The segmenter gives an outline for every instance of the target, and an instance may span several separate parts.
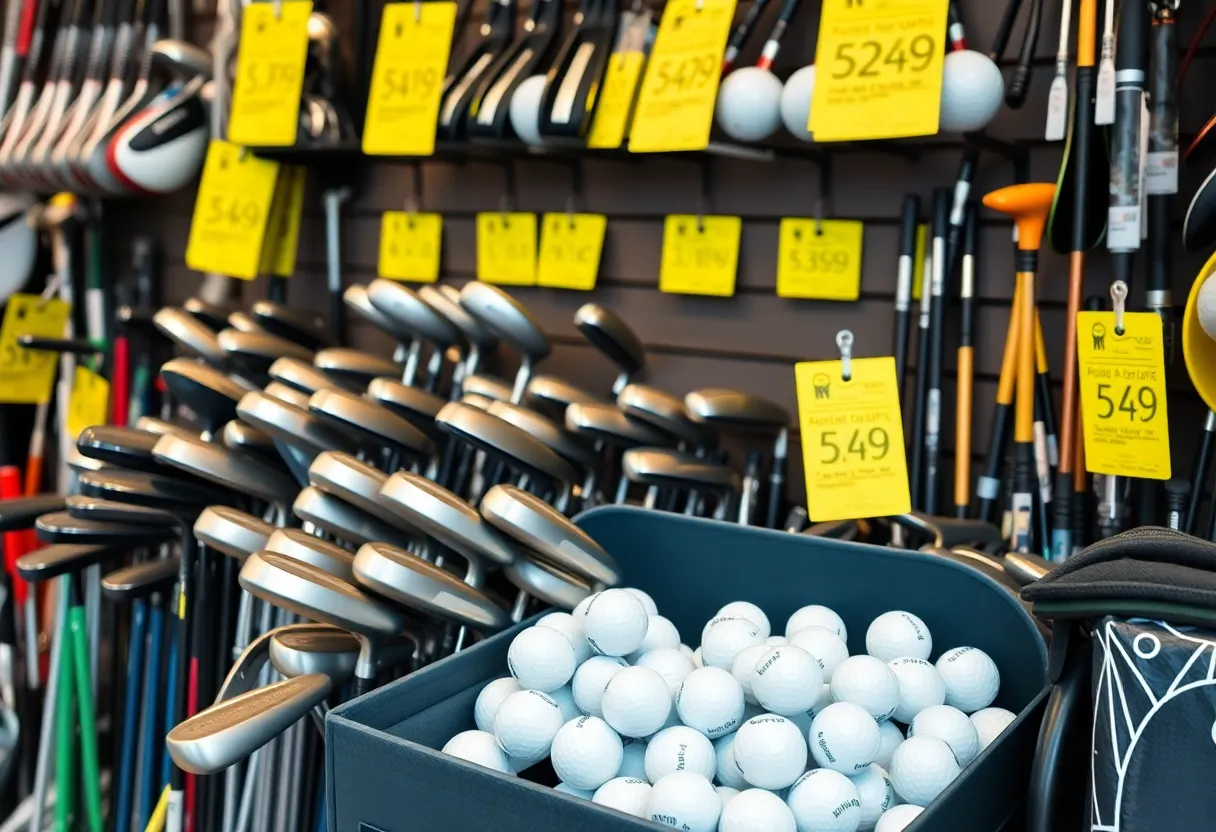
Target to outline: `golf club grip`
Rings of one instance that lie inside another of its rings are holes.
[[[998,402],[994,409],[991,428],[989,434],[990,440],[986,458],[985,471],[977,484],[976,492],[979,499],[979,519],[989,522],[994,522],[997,504],[1000,494],[1001,471],[1005,448],[1007,444],[1012,412],[1012,408],[1009,403]]]
[[[1071,472],[1057,472],[1053,499],[1053,524],[1049,559],[1055,562],[1064,560],[1071,554],[1072,544],[1071,526],[1072,508],[1071,501],[1073,488]]]
[[[1007,89],[1005,99],[1006,106],[1012,109],[1020,109],[1025,103],[1029,89],[1033,66],[1020,63],[1013,70]]]
[[[1012,29],[1021,8],[1022,0],[1009,0],[1004,14],[994,37],[993,44],[989,56],[994,62],[999,64],[1004,55],[1012,35]]]

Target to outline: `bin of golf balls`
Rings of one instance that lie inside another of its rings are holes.
[[[403,699],[428,674],[444,675],[479,652],[480,680],[445,702],[430,703],[438,692],[431,685],[424,708],[385,730],[432,761],[426,780],[439,789],[439,770],[469,778],[466,787],[448,787],[460,800],[430,818],[452,817],[452,826],[419,823],[417,828],[470,828],[453,816],[481,800],[502,829],[504,812],[520,811],[528,829],[669,827],[694,832],[891,832],[933,829],[996,832],[1016,808],[1017,783],[1025,784],[1045,683],[1045,650],[1035,628],[1005,589],[961,565],[934,557],[612,507],[587,514],[579,522],[619,561],[630,585],[593,593],[571,611],[552,611],[365,699],[383,699],[399,685]],[[420,760],[401,776],[414,780]],[[1011,645],[1023,660],[1009,663]],[[989,621],[975,611],[990,607]],[[444,802],[429,794],[435,810]]]

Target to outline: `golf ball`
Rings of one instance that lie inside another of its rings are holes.
[[[840,637],[827,628],[816,626],[811,626],[802,629],[789,638],[789,643],[804,650],[815,658],[819,662],[825,682],[830,682],[836,670],[849,656],[847,645]]]
[[[685,771],[678,771],[666,775],[654,784],[650,792],[649,815],[651,821],[689,832],[716,832],[722,806],[721,798],[708,779],[696,773]]]
[[[742,718],[745,705],[742,688],[730,673],[718,667],[697,668],[684,680],[676,694],[676,706],[679,717],[685,724],[713,739],[735,730]]]
[[[730,672],[737,655],[748,647],[763,645],[765,639],[761,637],[759,627],[746,619],[734,618],[720,621],[707,632],[701,646],[703,663],[707,666],[720,668]]]
[[[775,714],[766,714],[744,722],[735,734],[733,750],[736,765],[750,785],[770,790],[775,790],[788,787],[806,770],[808,751],[805,738],[792,721]]]
[[[487,684],[480,692],[475,703],[474,712],[475,722],[479,730],[492,733],[494,717],[499,707],[509,695],[524,690],[513,677],[503,677]]]
[[[631,587],[621,588],[634,596],[642,603],[645,610],[648,615],[656,615],[658,612],[656,604],[651,596],[641,589]]]
[[[563,724],[561,709],[554,699],[543,692],[532,690],[522,690],[507,697],[500,706],[494,718],[494,735],[506,753],[513,757],[529,760],[547,755],[554,737]]]
[[[1207,279],[1200,287],[1196,300],[1196,306],[1200,327],[1209,338],[1216,339],[1216,280]]]
[[[620,737],[611,729],[605,721],[597,717],[584,716],[568,722],[560,728],[553,740],[550,755],[554,770],[560,780],[574,787],[593,791],[609,780],[617,776],[623,755],[623,749]]]
[[[664,729],[653,736],[646,746],[645,759],[645,777],[653,784],[666,775],[676,771],[688,771],[699,774],[709,780],[715,776],[717,762],[713,744],[701,733],[685,726],[680,725]]]
[[[546,615],[537,621],[536,627],[549,627],[563,633],[571,643],[575,651],[576,665],[581,664],[593,655],[593,651],[587,642],[581,625],[570,613],[562,612],[555,612]]]
[[[939,673],[934,665],[920,658],[904,657],[892,660],[888,664],[899,685],[899,702],[891,718],[908,725],[918,712],[928,707],[945,704],[945,685]]]
[[[808,742],[812,756],[820,766],[846,774],[853,774],[869,766],[877,757],[881,740],[878,724],[869,713],[857,705],[846,702],[837,702],[825,708],[812,722]]]
[[[512,129],[523,142],[530,145],[542,145],[544,141],[539,131],[539,115],[547,80],[545,75],[533,75],[522,82],[516,87],[510,98],[508,114]]]
[[[843,620],[836,612],[825,606],[819,605],[808,605],[799,609],[788,619],[785,634],[787,638],[791,638],[794,634],[803,629],[814,626],[822,627],[834,633],[843,641],[847,643],[847,628]]]
[[[691,658],[695,668],[700,668],[705,666],[702,660],[702,652],[701,647],[698,647],[693,653]]]
[[[969,132],[982,129],[990,123],[1000,108],[1004,95],[1003,78],[1000,70],[988,56],[972,50],[960,50],[947,52],[943,66],[939,130],[945,132]]]
[[[759,658],[771,649],[765,644],[759,644],[744,649],[736,656],[731,668],[732,674],[743,690],[746,704],[758,704],[752,689],[753,673]]]
[[[659,730],[667,720],[672,708],[672,700],[666,681],[655,671],[641,667],[626,667],[617,672],[608,683],[603,695],[601,704],[604,720],[621,735],[636,738],[649,736]]]
[[[905,736],[898,726],[889,721],[879,722],[880,740],[879,750],[874,763],[889,772],[890,768],[891,758],[896,748],[905,740]]]
[[[799,832],[856,832],[860,825],[862,817],[861,800],[857,787],[844,775],[831,769],[822,768],[811,770],[800,777],[790,789],[787,803],[795,819]]]
[[[896,676],[883,661],[868,655],[852,656],[839,665],[832,677],[831,688],[833,701],[848,702],[861,706],[877,720],[888,719],[899,704],[900,688]]]
[[[730,73],[720,84],[715,113],[718,125],[731,137],[740,141],[758,141],[770,137],[781,124],[781,113],[780,104],[783,86],[780,80],[768,70],[758,67],[743,67]]]
[[[973,713],[969,718],[976,729],[981,752],[994,742],[1016,718],[1015,714],[1003,708],[989,707]]]
[[[774,713],[787,716],[805,712],[815,704],[823,685],[823,674],[817,660],[804,650],[794,645],[788,645],[769,649],[760,657],[754,667],[751,687],[759,704]]]
[[[920,618],[911,613],[903,611],[891,611],[878,616],[870,625],[866,634],[866,653],[887,663],[899,657],[914,657],[927,660],[932,652],[932,639],[929,629]]]
[[[480,730],[470,730],[459,733],[448,741],[442,749],[443,753],[493,770],[505,773],[509,772],[509,762],[507,756],[493,734]]]
[[[626,656],[636,651],[641,645],[648,629],[649,617],[641,601],[635,596],[623,590],[609,589],[598,594],[584,610],[581,622],[588,642],[599,655]]]
[[[640,647],[628,657],[632,663],[636,663],[638,658],[653,650],[662,649],[678,649],[680,643],[680,635],[674,624],[664,617],[656,614],[649,614],[648,619],[647,630]]]
[[[858,790],[861,802],[862,818],[858,827],[862,830],[869,830],[873,828],[882,814],[897,802],[893,785],[887,772],[876,764],[871,764],[868,768],[849,777]]]
[[[737,789],[725,786],[715,786],[715,790],[722,800],[723,809],[741,792]],[[722,823],[720,818],[719,823]]]
[[[923,807],[910,804],[901,804],[893,807],[885,812],[880,818],[873,832],[902,832],[924,811]]]
[[[819,692],[811,706],[804,711],[788,716],[799,728],[804,735],[808,735],[812,721],[822,710],[832,703],[830,685],[824,684],[820,686]]]
[[[724,805],[719,822],[718,832],[798,832],[795,819],[791,810],[781,798],[771,792],[756,788],[750,788],[740,792],[731,800]]]
[[[788,78],[783,87],[780,102],[781,120],[787,131],[796,138],[808,142],[813,141],[812,132],[808,129],[815,79],[815,64],[799,68]]]
[[[945,684],[946,694],[945,704],[953,706],[968,714],[981,710],[991,705],[999,692],[1000,680],[999,672],[993,660],[982,650],[972,647],[959,647],[944,653],[935,664]]]
[[[733,746],[736,738],[736,733],[730,733],[714,741],[716,761],[716,781],[722,785],[738,789],[746,789],[749,785],[735,759]]]
[[[776,635],[772,635],[766,639],[766,645],[771,646],[780,646],[789,643],[789,639],[784,636]]]
[[[592,798],[592,802],[641,818],[648,818],[649,797],[652,787],[645,779],[619,777],[607,782],[596,790]]]
[[[890,775],[897,793],[905,801],[916,805],[927,806],[960,774],[960,768],[950,747],[941,740],[929,737],[913,737],[904,741],[894,752],[891,762]]]
[[[576,620],[580,622],[580,627],[586,609],[600,593],[596,592],[589,595],[584,598],[571,610],[571,614]]]
[[[620,657],[594,656],[578,667],[573,677],[571,686],[574,701],[580,710],[588,715],[603,716],[602,701],[607,684],[619,671],[628,666],[626,661]]]
[[[667,682],[673,698],[684,678],[695,669],[690,659],[678,649],[663,648],[650,651],[641,655],[636,662],[636,666],[649,668],[659,673]]]
[[[944,741],[951,749],[960,767],[966,767],[980,752],[980,743],[977,730],[967,715],[955,708],[945,705],[937,705],[925,709],[918,713],[909,727],[908,737],[932,737]]]
[[[508,668],[522,688],[550,692],[565,685],[571,679],[577,666],[574,648],[564,633],[549,627],[532,627],[522,631],[512,640],[508,652]]]
[[[717,612],[716,617],[730,617],[743,618],[750,621],[759,627],[764,638],[768,639],[771,635],[771,625],[767,616],[759,606],[747,601],[734,601],[725,605]]]

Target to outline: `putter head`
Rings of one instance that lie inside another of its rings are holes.
[[[235,417],[237,404],[249,390],[221,371],[187,359],[172,359],[161,366],[160,377],[176,400],[186,405],[197,415],[206,431],[213,432]]]
[[[23,530],[32,528],[38,517],[46,513],[60,511],[66,507],[65,498],[57,494],[43,494],[29,497],[19,497],[0,501],[0,532]]]
[[[290,357],[305,361],[313,361],[314,353],[310,350],[293,342],[266,332],[249,332],[231,328],[220,331],[216,337],[218,344],[233,363],[248,369],[260,376],[265,376],[276,360],[282,357]]]
[[[591,344],[620,368],[626,378],[641,372],[645,365],[645,348],[636,334],[620,317],[598,304],[586,303],[577,310],[574,317],[574,325]]]
[[[525,431],[571,464],[585,469],[598,467],[600,461],[598,456],[587,446],[546,417],[535,411],[525,407],[502,401],[494,401],[487,407],[487,412]]]
[[[460,294],[460,305],[471,315],[494,333],[504,342],[534,362],[543,358],[549,354],[551,348],[550,341],[526,309],[505,292],[492,285],[472,280],[462,288]]]
[[[77,519],[145,525],[178,526],[178,520],[173,514],[162,510],[104,499],[75,495],[66,497],[66,511]]]
[[[252,391],[241,398],[235,410],[240,419],[270,435],[276,443],[301,451],[309,460],[325,450],[355,451],[355,443],[306,410],[291,405],[260,391]]]
[[[394,328],[394,334],[401,342],[419,338],[436,345],[443,349],[458,343],[460,336],[455,326],[424,301],[412,290],[400,283],[383,279],[376,279],[367,285],[367,294],[370,302]]]
[[[33,550],[16,559],[16,574],[28,583],[40,583],[67,574],[75,574],[112,556],[118,556],[130,549],[125,544],[55,544]]]
[[[696,422],[739,431],[775,434],[787,429],[789,422],[789,414],[784,408],[764,398],[728,389],[711,388],[690,392],[685,398],[685,405],[692,419]]]
[[[179,577],[180,559],[176,554],[166,557],[134,564],[109,573],[102,578],[101,585],[103,595],[111,601],[124,602],[145,598],[160,593],[167,593],[177,582]]]
[[[528,550],[534,559],[540,559],[567,573],[579,576],[592,583],[613,586],[621,580],[621,571],[613,558],[589,536],[551,506],[532,494],[510,485],[500,484],[491,488],[482,500],[481,513],[490,524]]]
[[[526,400],[530,406],[546,410],[556,418],[563,420],[568,406],[575,403],[590,403],[609,404],[606,400],[585,391],[555,376],[546,375],[533,376],[529,383],[526,392]]]
[[[617,395],[617,406],[629,416],[646,423],[670,435],[679,441],[696,446],[706,445],[712,438],[712,434],[705,428],[692,421],[682,399],[657,388],[639,384],[628,384]]]
[[[172,728],[166,738],[166,748],[177,766],[183,770],[198,775],[215,774],[241,761],[280,735],[326,699],[333,687],[332,679],[324,674],[310,674],[277,682],[232,698],[210,707]]]
[[[492,457],[503,459],[510,465],[566,485],[575,483],[580,478],[573,467],[541,442],[522,430],[489,413],[459,402],[453,402],[445,406],[436,417],[436,423],[440,430],[485,452]]]
[[[349,583],[354,583],[353,564],[353,555],[348,551],[299,529],[276,529],[266,541],[265,550],[274,552],[308,564]]]
[[[145,525],[76,518],[66,511],[43,514],[36,520],[35,527],[38,539],[49,544],[60,544],[114,546],[118,545],[131,549],[154,546],[170,541],[177,536],[176,528],[159,525]]]
[[[355,557],[355,576],[360,585],[413,610],[485,632],[495,632],[511,625],[509,614],[479,590],[470,586],[443,569],[403,550],[383,543],[370,543],[360,547]]]
[[[399,472],[390,476],[380,490],[380,497],[408,526],[467,557],[477,557],[487,562],[505,566],[513,562],[518,556],[514,546],[485,521],[477,511],[453,493],[426,478],[407,472]]]
[[[254,320],[267,332],[313,350],[334,344],[334,339],[321,317],[287,307],[268,301],[258,301],[253,304],[251,311]]]
[[[741,487],[741,479],[739,473],[730,467],[711,463],[694,455],[663,448],[636,448],[625,451],[622,457],[622,471],[629,480],[649,486],[668,487],[737,493]]]
[[[387,474],[347,454],[332,452],[319,454],[309,467],[309,484],[390,525],[399,524],[399,519],[378,493],[387,479]]]
[[[295,482],[283,472],[248,454],[240,454],[221,445],[170,435],[158,438],[153,455],[167,465],[220,485],[224,485],[241,493],[282,506],[294,498],[297,491]]]
[[[280,358],[271,365],[268,372],[272,381],[289,387],[307,396],[324,389],[340,386],[339,381],[316,368],[313,364],[293,358]]]
[[[404,368],[391,361],[362,351],[345,348],[328,348],[318,352],[313,360],[315,367],[341,381],[342,385],[364,390],[371,381],[378,377],[400,377]]]
[[[565,426],[568,431],[589,441],[599,441],[615,447],[660,446],[669,444],[666,436],[648,425],[628,416],[614,405],[595,403],[573,403],[565,411]]]
[[[272,665],[283,677],[294,678],[311,674],[322,674],[329,677],[337,687],[344,684],[354,673],[361,647],[356,638],[347,632],[324,625],[304,624],[280,628],[271,639],[269,657]]]
[[[162,509],[184,516],[192,516],[207,506],[218,504],[223,505],[242,498],[237,492],[195,479],[190,480],[166,475],[112,469],[96,472],[84,472],[79,477],[79,491],[84,495]]]
[[[492,400],[503,401],[510,401],[512,393],[512,388],[511,384],[497,377],[481,374],[475,374],[467,377],[462,381],[462,393],[466,395],[478,395]]]
[[[592,587],[584,581],[551,565],[522,556],[511,565],[504,568],[504,573],[513,585],[528,594],[560,610],[571,610],[592,593]]]
[[[389,410],[405,420],[433,440],[438,439],[441,435],[435,424],[435,417],[445,404],[447,400],[419,388],[408,386],[395,379],[387,378],[376,378],[368,385],[366,394],[370,400]]]
[[[233,311],[224,307],[209,303],[197,297],[192,297],[185,300],[181,308],[199,322],[214,331],[218,331],[227,327],[228,316]]]
[[[275,527],[251,515],[230,507],[214,505],[206,508],[198,517],[193,525],[193,533],[199,542],[210,547],[243,563],[251,554],[264,548]]]
[[[164,307],[153,314],[153,323],[160,332],[177,346],[214,367],[225,368],[229,366],[228,357],[219,346],[215,331],[187,311],[171,307]]]
[[[309,412],[317,416],[363,445],[382,448],[387,447],[403,455],[429,457],[435,450],[430,440],[409,422],[371,400],[350,392],[334,389],[325,389],[312,394],[309,400]]]
[[[262,389],[266,394],[298,408],[307,410],[309,394],[301,392],[289,386],[272,380]]]
[[[310,486],[301,490],[292,507],[293,512],[301,521],[311,523],[326,532],[354,546],[374,541],[385,541],[404,547],[410,546],[413,541],[407,533],[363,511],[339,498]]]
[[[159,438],[157,434],[133,428],[108,425],[98,425],[83,429],[79,434],[76,445],[78,451],[85,457],[130,470],[151,472],[164,471],[165,466],[154,458],[152,450]]]
[[[446,285],[423,285],[417,291],[418,297],[450,322],[459,332],[466,342],[488,350],[497,344],[497,336],[488,328],[471,315],[460,304],[460,294],[458,290]]]
[[[392,335],[394,331],[394,327],[385,316],[371,304],[365,285],[359,284],[347,287],[342,295],[346,307],[387,334]]]

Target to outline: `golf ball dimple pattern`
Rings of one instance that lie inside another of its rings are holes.
[[[715,667],[697,668],[685,679],[676,695],[676,705],[679,717],[685,724],[713,739],[735,730],[743,715],[745,705],[742,688],[729,672]]]
[[[579,709],[588,715],[603,716],[602,701],[605,690],[609,682],[619,671],[628,666],[624,659],[617,657],[593,656],[581,665],[575,672],[571,686],[574,700]]]
[[[945,686],[940,674],[934,665],[922,659],[913,657],[901,657],[888,662],[888,666],[894,674],[899,685],[899,702],[891,718],[906,724],[910,723],[916,714],[928,707],[945,704]]]
[[[771,635],[771,624],[769,618],[759,606],[747,601],[734,601],[725,605],[718,611],[717,616],[722,617],[734,617],[743,618],[752,622],[760,628],[763,638],[768,639]]]
[[[547,755],[554,737],[563,724],[561,709],[552,698],[543,692],[532,690],[522,690],[507,697],[500,706],[495,716],[493,733],[502,747],[511,757],[531,760]]]
[[[675,772],[665,776],[653,785],[650,793],[649,816],[651,821],[688,832],[715,832],[721,812],[721,799],[708,779],[691,772]]]
[[[655,671],[640,667],[627,667],[622,669],[611,678],[603,694],[602,703],[603,717],[620,735],[637,738],[649,736],[659,730],[667,720],[672,708],[672,700],[665,680]]]
[[[746,648],[737,655],[730,669],[733,676],[743,689],[746,704],[758,705],[752,688],[753,674],[759,659],[769,651],[768,644],[760,644]]]
[[[988,707],[994,701],[999,690],[1000,681],[999,672],[993,660],[982,650],[972,647],[960,647],[948,651],[939,657],[936,666],[942,677],[946,690],[946,704],[970,714]]]
[[[862,816],[861,801],[857,788],[845,775],[830,769],[815,769],[804,774],[790,789],[787,802],[795,819],[799,832],[856,832],[859,828]]]
[[[793,722],[777,714],[766,714],[749,720],[741,725],[735,736],[733,751],[736,765],[749,785],[770,790],[776,790],[790,786],[806,769],[808,751],[805,739]]]
[[[814,705],[819,696],[823,683],[823,674],[817,660],[804,650],[793,644],[770,649],[759,658],[753,669],[752,689],[759,704],[774,713],[787,716],[805,712]]]
[[[718,832],[797,832],[797,826],[792,811],[781,798],[771,792],[753,787],[740,792],[724,805],[719,821]]]
[[[685,726],[674,726],[663,730],[652,737],[647,745],[645,755],[645,777],[653,784],[666,775],[678,771],[690,771],[711,780],[715,775],[717,762],[713,744],[701,733]]]
[[[493,734],[480,730],[463,731],[452,738],[442,748],[443,753],[493,770],[505,773],[509,772],[509,762],[507,756]]]
[[[475,722],[479,730],[492,733],[495,715],[499,707],[508,696],[523,689],[513,677],[503,677],[487,684],[478,695],[474,709]]]
[[[847,645],[840,637],[827,628],[812,626],[801,629],[790,638],[789,643],[804,650],[818,660],[825,681],[830,683],[836,670],[849,656]]]
[[[890,773],[897,795],[906,802],[920,806],[927,806],[960,774],[960,768],[949,746],[941,740],[928,737],[912,737],[900,745],[892,756]]]
[[[819,766],[847,774],[853,774],[869,766],[877,757],[881,742],[878,724],[869,713],[857,705],[846,702],[839,702],[828,706],[812,721],[808,742],[811,754]]]
[[[576,666],[581,664],[593,655],[593,651],[587,642],[581,625],[570,613],[562,612],[556,612],[545,615],[536,622],[536,627],[548,627],[557,630],[565,635],[575,650]]]
[[[760,635],[760,629],[753,622],[740,618],[724,619],[708,630],[701,646],[703,663],[707,666],[720,668],[729,672],[737,655],[743,650],[749,647],[763,645],[764,640]]]
[[[637,650],[644,640],[648,626],[648,615],[641,601],[629,592],[617,589],[608,589],[598,594],[584,610],[580,620],[588,642],[594,651],[602,655],[627,656]]]
[[[649,797],[653,786],[643,779],[619,777],[607,782],[596,791],[592,798],[592,802],[641,818],[648,818]]]
[[[649,614],[646,633],[640,646],[629,658],[632,663],[636,663],[637,659],[649,652],[660,649],[678,649],[681,642],[679,633],[675,625],[662,615]]]
[[[668,684],[669,690],[673,697],[683,680],[695,669],[690,658],[678,649],[671,649],[666,648],[649,651],[640,656],[636,662],[636,666],[648,668],[660,674]]]
[[[581,625],[586,609],[601,592],[596,592],[587,596],[578,603],[570,613]]]
[[[860,706],[878,721],[888,719],[899,704],[900,690],[897,678],[888,666],[879,659],[866,655],[852,656],[840,664],[832,676],[831,689],[833,701],[850,702]]]
[[[848,639],[847,628],[843,620],[836,612],[825,606],[819,605],[808,605],[799,609],[788,619],[785,632],[786,637],[793,640],[793,635],[805,628],[814,626],[826,628],[846,643]]]
[[[885,662],[889,662],[897,658],[909,656],[927,660],[932,652],[932,639],[929,629],[921,619],[912,613],[904,611],[891,611],[881,615],[872,621],[866,633],[866,650],[868,654]]]
[[[714,741],[716,761],[716,781],[722,785],[739,789],[746,789],[749,785],[738,766],[734,756],[733,746],[736,739],[736,733],[731,733]]]
[[[513,639],[508,651],[508,666],[511,673],[517,680],[522,688],[550,692],[565,685],[571,678],[577,666],[574,648],[564,633],[552,628],[536,626],[523,630]]]
[[[880,740],[879,751],[875,758],[874,763],[889,772],[892,756],[896,748],[905,740],[905,736],[898,726],[889,721],[879,722]]]
[[[980,752],[980,743],[977,730],[967,715],[955,708],[943,704],[922,710],[914,719],[908,730],[908,737],[931,737],[942,740],[950,747],[960,767],[966,767]]]
[[[873,832],[902,832],[924,811],[923,807],[910,804],[903,804],[892,807],[881,816]]]
[[[858,791],[861,802],[861,819],[859,830],[869,830],[873,828],[882,814],[897,802],[893,785],[887,772],[876,764],[871,764],[869,767],[849,778]]]
[[[560,780],[576,788],[592,791],[618,775],[624,748],[619,737],[604,720],[596,717],[586,716],[569,721],[560,728],[553,740],[550,755],[554,770]]]
[[[617,777],[641,779],[646,779],[645,770],[645,756],[647,748],[647,744],[641,740],[632,738],[623,738],[623,754]]]
[[[976,729],[981,751],[985,749],[1000,736],[1009,725],[1016,719],[1016,715],[1004,708],[989,707],[972,714],[969,718]]]

